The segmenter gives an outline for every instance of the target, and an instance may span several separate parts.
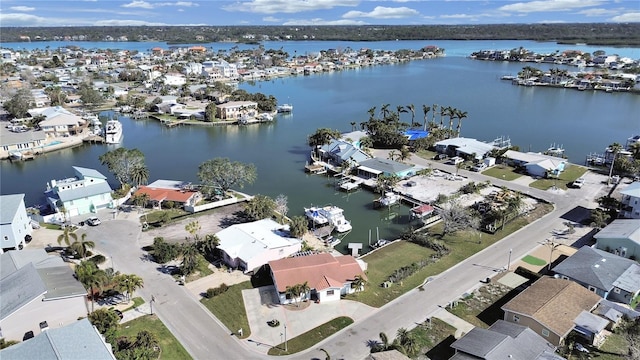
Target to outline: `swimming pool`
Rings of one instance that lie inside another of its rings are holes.
[[[51,146],[59,144],[63,144],[62,143],[61,141],[56,141],[58,140],[54,141],[44,146]]]

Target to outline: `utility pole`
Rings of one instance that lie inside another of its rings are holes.
[[[288,352],[287,339],[287,328],[285,323],[284,328],[284,338],[285,342],[284,340],[285,346],[285,352]]]
[[[508,263],[507,270],[508,271],[510,271],[510,265],[511,261],[512,249],[509,249]]]
[[[152,295],[150,303],[150,310],[152,316],[153,314],[153,304],[155,301],[155,297]]]

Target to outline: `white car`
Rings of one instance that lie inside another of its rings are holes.
[[[101,224],[101,223],[100,219],[94,216],[90,217],[84,222],[88,225],[93,226],[97,226]]]
[[[450,157],[449,163],[453,165],[456,165],[460,163],[464,162],[464,159],[460,157],[456,156],[451,158]]]
[[[582,177],[579,178],[573,181],[572,185],[576,188],[581,188],[584,184],[585,183],[585,179]]]
[[[472,167],[472,170],[476,172],[480,172],[486,169],[487,167],[488,166],[484,163],[479,163]]]

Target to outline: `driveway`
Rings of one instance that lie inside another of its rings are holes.
[[[284,306],[279,304],[274,286],[266,286],[254,289],[243,290],[242,294],[252,333],[248,341],[256,346],[266,354],[270,347],[283,343],[285,328],[287,340],[293,338],[327,322],[337,317],[343,316],[350,317],[356,322],[373,313],[376,309],[358,302],[347,300],[343,300],[320,303],[309,302],[300,304],[298,309],[295,304]],[[276,327],[269,327],[266,322],[273,319],[279,320],[280,325]]]

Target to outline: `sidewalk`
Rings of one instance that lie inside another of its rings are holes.
[[[454,336],[457,340],[458,339],[473,329],[475,326],[460,318],[449,312],[445,308],[440,308],[434,313],[433,317],[437,318],[456,328]]]

